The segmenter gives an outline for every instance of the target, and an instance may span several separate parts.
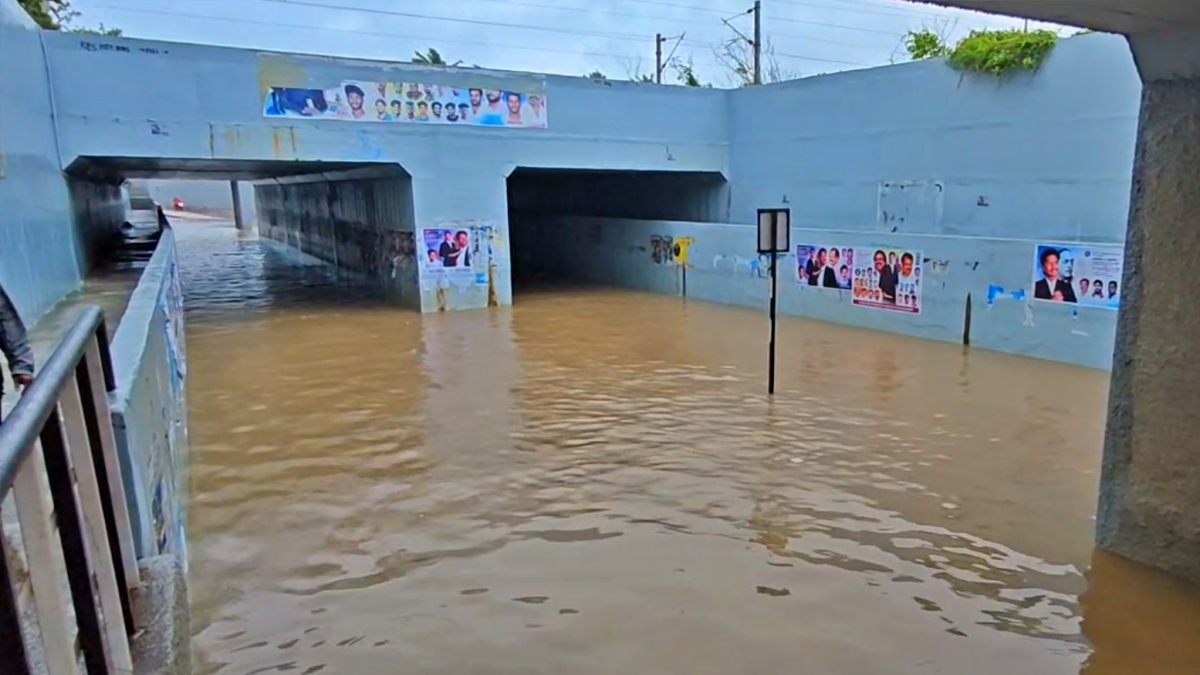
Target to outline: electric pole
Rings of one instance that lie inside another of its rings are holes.
[[[762,49],[761,20],[761,0],[755,0],[753,7],[737,14],[734,18],[741,17],[749,14],[753,14],[753,38],[747,36],[735,27],[729,19],[722,19],[723,23],[737,35],[739,39],[751,47],[751,65],[746,64],[744,58],[740,56],[740,51],[731,59],[732,63],[725,64],[731,67],[742,81],[743,86],[748,83],[744,82],[749,75],[750,84],[758,85],[762,83],[761,71]],[[736,44],[737,40],[732,40],[728,45]],[[748,68],[751,72],[747,73]]]
[[[753,82],[757,85],[762,83],[761,76],[761,63],[762,49],[761,26],[761,0],[755,0],[753,9],[754,35],[752,43],[753,49]]]
[[[658,33],[656,36],[656,58],[655,56],[656,69],[655,82],[658,84],[662,84],[663,60],[662,46],[665,40],[662,34]]]

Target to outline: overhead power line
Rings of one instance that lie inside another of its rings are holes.
[[[417,40],[419,45],[433,40],[439,43],[447,43],[494,47],[536,52],[617,58],[626,58],[627,55],[599,52],[582,52],[532,46],[470,40],[459,40],[447,38],[432,38],[428,35],[409,35],[387,32],[362,30],[267,21],[261,21],[234,17],[184,13],[172,11],[99,5],[88,5],[92,8],[131,13],[219,21],[252,25],[309,30],[324,32],[331,31],[341,33]],[[709,66],[720,66],[714,60],[703,64]]]

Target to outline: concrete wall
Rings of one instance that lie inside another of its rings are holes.
[[[84,275],[106,256],[113,242],[113,237],[118,233],[126,215],[126,203],[120,186],[84,180],[74,177],[67,177],[67,183],[71,199],[72,215],[77,235],[76,254],[78,267]]]
[[[1095,34],[1062,41],[1038,74],[1004,81],[964,76],[937,61],[823,76],[732,93],[731,221],[754,223],[756,208],[788,206],[798,227],[828,231],[813,243],[896,244],[919,248],[933,261],[948,265],[929,313],[903,323],[881,322],[876,313],[843,313],[827,297],[804,305],[814,316],[939,339],[961,333],[963,307],[968,293],[981,310],[991,288],[1029,289],[1035,244],[1085,242],[1120,246],[1124,241],[1141,84],[1125,41],[1119,36]],[[979,346],[1105,368],[1110,367],[1116,311],[1009,301],[975,314]],[[748,238],[739,255],[748,255],[753,244]]]
[[[970,341],[975,346],[1098,368],[1109,368],[1115,326],[1084,315],[1072,316],[1046,304],[1019,302],[1005,297],[988,304],[988,282],[1006,284],[1008,288],[1029,288],[1032,241],[1015,239],[969,239],[924,235],[899,235],[793,227],[791,241],[828,247],[893,248],[921,251],[923,284],[921,313],[915,315],[854,305],[851,291],[812,288],[798,283],[795,255],[780,258],[778,310],[782,313],[949,342],[963,341],[969,294],[971,298]],[[686,286],[688,298],[752,307],[767,307],[769,262],[756,254],[755,228],[749,225],[545,216],[516,214],[513,247],[514,273],[539,272],[551,276],[668,294],[682,294],[683,274],[677,261],[655,263],[653,237],[670,237],[673,243],[690,238]],[[1012,330],[1012,314],[1020,315],[1019,331]],[[952,260],[969,260],[971,264],[940,264]]]
[[[404,64],[294,55],[262,54],[247,50],[66,34],[45,36],[60,106],[63,156],[140,156],[207,160],[227,159],[396,162],[412,176],[415,221],[418,229],[444,222],[480,221],[493,223],[498,239],[507,238],[506,176],[516,167],[574,168],[722,172],[728,167],[728,109],[726,92],[469,69],[443,69]],[[271,86],[331,88],[348,79],[371,82],[420,81],[450,86],[512,89],[545,88],[549,114],[548,129],[441,128],[411,124],[379,125],[296,118],[263,118],[264,102]],[[440,295],[449,309],[485,306],[491,294],[476,287],[442,289]],[[436,291],[430,290],[426,308],[431,308]]]
[[[182,294],[179,282],[173,231],[167,229],[131,297],[111,347],[118,388],[110,399],[138,556],[144,558],[167,554],[186,560],[186,549],[184,512],[187,457],[186,359],[182,310]]]
[[[411,179],[406,175],[394,175],[390,177],[328,180],[324,177],[304,177],[271,183],[259,183],[255,187],[260,235],[332,264],[360,279],[379,284],[404,307],[420,309],[415,260],[415,236]]]
[[[0,173],[0,282],[26,321],[30,324],[81,283],[80,262],[84,257],[77,247],[69,194],[62,173],[55,133],[57,118],[42,50],[41,33],[14,0],[0,0]]]

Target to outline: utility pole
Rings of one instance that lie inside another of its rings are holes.
[[[752,44],[753,48],[753,82],[757,85],[762,83],[761,76],[762,39],[761,34],[761,0],[755,0],[753,10],[754,36]]]
[[[734,18],[741,17],[749,14],[753,14],[753,38],[747,36],[735,27],[729,19],[721,19],[723,23],[735,33],[740,40],[751,46],[752,65],[750,67],[750,84],[758,85],[762,83],[761,71],[762,49],[761,20],[761,0],[755,0],[753,7],[737,14]],[[733,59],[734,63],[729,64],[735,71],[738,77],[742,79],[742,84],[745,84],[747,65],[742,57],[739,56]],[[728,44],[737,43],[735,39]]]
[[[655,81],[658,85],[662,83],[663,63],[663,57],[662,46],[665,40],[662,34],[658,33],[656,36],[656,58],[655,56],[656,70]]]

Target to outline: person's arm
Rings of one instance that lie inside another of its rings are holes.
[[[35,366],[33,354],[29,345],[25,325],[6,294],[0,289],[0,348],[8,361],[13,378],[18,384],[26,385],[32,380]]]

